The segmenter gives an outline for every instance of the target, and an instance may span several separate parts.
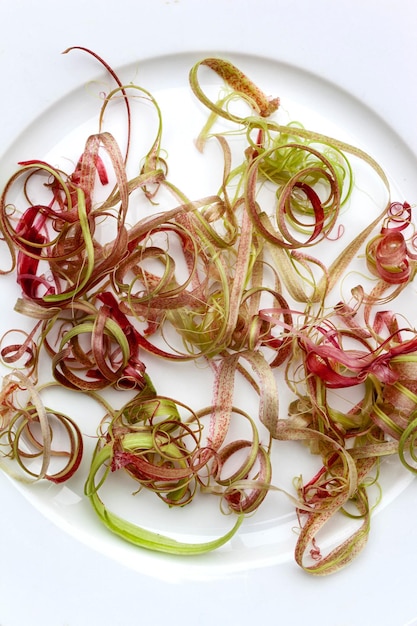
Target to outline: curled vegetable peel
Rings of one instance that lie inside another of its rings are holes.
[[[14,309],[34,322],[30,332],[9,330],[0,342],[1,363],[12,371],[4,377],[0,395],[1,453],[19,466],[21,480],[70,481],[83,461],[83,436],[75,420],[44,405],[43,392],[49,385],[88,395],[103,410],[84,492],[107,529],[137,546],[166,553],[190,555],[217,549],[232,538],[249,514],[254,514],[272,491],[280,489],[271,454],[294,441],[301,456],[312,453],[322,464],[311,479],[296,478],[292,495],[300,526],[294,561],[312,575],[330,574],[347,565],[366,545],[373,505],[368,489],[377,482],[380,462],[385,456],[397,456],[409,471],[416,473],[417,391],[417,332],[395,312],[384,308],[406,289],[414,280],[417,257],[411,205],[391,200],[389,178],[372,156],[345,142],[307,129],[297,122],[280,123],[280,97],[269,97],[231,61],[210,57],[197,62],[189,72],[190,89],[209,114],[195,144],[202,154],[209,140],[219,147],[223,169],[220,185],[207,196],[190,200],[169,177],[169,158],[164,151],[161,108],[153,95],[141,86],[124,83],[105,61],[85,47],[70,47],[96,57],[114,82],[99,112],[99,131],[87,137],[81,155],[71,172],[36,159],[23,162],[5,185],[0,200],[0,228],[11,260],[1,274],[14,273],[21,292]],[[123,519],[105,504],[105,485],[120,475],[128,476],[135,491],[151,491],[168,507],[198,506],[198,498],[218,497],[221,510],[232,516],[230,530],[209,541],[184,543]],[[186,360],[207,367],[213,376],[211,405],[192,408],[180,400],[159,394],[147,368],[152,359],[163,359],[173,370]],[[355,209],[355,159],[377,177],[385,199],[360,231],[351,236],[344,220]],[[133,141],[131,101],[142,97],[157,116],[156,132],[133,175],[127,175]],[[335,516],[357,517],[358,529],[323,556],[319,535]],[[121,97],[126,117],[127,147],[124,154],[103,121],[112,101]],[[334,289],[358,259],[366,280],[352,288],[349,301],[340,300]],[[209,98],[199,81],[203,72],[213,72],[223,84],[216,101]],[[236,401],[241,382],[256,397],[256,408],[249,411]],[[357,391],[357,401],[347,409],[334,404],[332,392]],[[117,409],[105,396],[108,389],[127,400]],[[39,372],[47,363],[53,382],[39,383]],[[281,400],[283,381],[293,396],[288,408]],[[327,263],[322,256],[323,246],[330,250],[339,249]],[[240,140],[238,161],[228,137]],[[57,430],[63,435],[64,447],[53,445]],[[248,435],[233,433],[240,424]],[[144,212],[138,198],[148,203]]]

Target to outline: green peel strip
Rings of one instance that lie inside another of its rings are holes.
[[[95,478],[100,468],[110,460],[112,455],[111,446],[106,445],[95,454],[85,488],[86,493],[102,523],[112,532],[127,541],[139,547],[154,551],[176,555],[197,555],[212,551],[227,543],[234,535],[242,524],[244,515],[239,515],[231,530],[214,540],[198,543],[181,542],[169,537],[143,528],[121,518],[107,508],[99,496],[95,482]]]

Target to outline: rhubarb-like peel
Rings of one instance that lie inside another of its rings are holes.
[[[1,339],[0,356],[7,371],[0,394],[0,442],[3,455],[16,462],[26,480],[70,481],[81,465],[84,441],[76,419],[44,404],[43,392],[51,384],[95,400],[105,415],[97,426],[96,444],[84,490],[102,523],[116,535],[138,546],[170,554],[200,554],[220,547],[237,533],[245,516],[255,514],[272,490],[283,491],[271,457],[291,442],[300,458],[313,453],[319,468],[312,477],[296,477],[290,498],[301,526],[294,551],[296,564],[313,575],[331,574],[350,563],[366,545],[373,505],[368,486],[377,484],[379,464],[388,456],[395,456],[414,474],[417,467],[417,333],[408,321],[386,305],[402,295],[415,279],[417,256],[411,204],[391,200],[389,178],[376,160],[360,148],[303,127],[298,121],[280,124],[279,98],[268,96],[229,60],[208,56],[190,69],[189,86],[208,117],[195,142],[201,154],[208,142],[214,142],[220,160],[219,177],[209,194],[191,199],[170,178],[170,156],[164,147],[163,112],[155,97],[142,86],[123,82],[107,63],[87,48],[73,47],[96,58],[114,83],[98,108],[98,131],[85,139],[80,155],[67,171],[39,159],[25,160],[7,182],[0,197],[0,228],[9,256],[0,273],[14,272],[20,292],[14,309],[33,323],[29,330],[10,329]],[[169,507],[198,506],[198,498],[215,497],[221,510],[231,515],[231,530],[211,541],[183,543],[123,519],[106,504],[105,488],[122,475],[136,493],[145,489]],[[180,399],[159,395],[158,369],[152,381],[149,371],[159,358],[175,380],[185,360],[205,369],[213,389],[209,406],[192,408]],[[376,211],[354,235],[349,229],[362,205],[356,205],[354,162],[359,161],[380,187]],[[133,123],[131,99],[143,101],[156,118],[156,130],[144,152],[132,162]],[[358,522],[353,531],[325,553],[321,540],[334,518],[342,516]],[[115,101],[121,99],[126,123],[125,149],[105,127]],[[347,296],[335,291],[355,264],[358,281]],[[217,97],[206,96],[203,73],[221,83]],[[66,446],[56,445],[56,430],[65,436]],[[54,382],[40,380],[46,369]],[[191,165],[184,162],[184,171],[191,176]],[[251,410],[242,404],[251,396]],[[289,407],[282,400],[290,393]]]

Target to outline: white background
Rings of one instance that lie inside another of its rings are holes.
[[[86,62],[84,76],[76,59],[67,58],[64,69],[60,52],[72,45],[85,45],[106,57],[115,68],[135,60],[178,51],[197,50],[215,52],[240,51],[277,58],[318,74],[354,94],[385,119],[417,154],[417,80],[417,9],[414,0],[220,0],[118,0],[112,4],[96,0],[63,2],[16,0],[0,3],[0,152],[47,106],[91,77],[93,63]],[[84,547],[41,515],[0,475],[0,626],[76,626],[150,623],[180,625],[279,623],[288,625],[353,626],[403,626],[417,622],[417,605],[415,601],[415,569],[417,550],[417,483],[375,518],[366,555],[332,578],[312,578],[288,564],[257,571],[246,571],[228,579],[211,582],[182,584],[160,582],[135,573]]]

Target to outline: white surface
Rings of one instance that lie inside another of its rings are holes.
[[[58,53],[70,45],[85,45],[99,52],[115,67],[146,57],[182,51],[241,52],[272,57],[304,68],[332,81],[360,99],[384,118],[417,153],[417,131],[414,118],[417,90],[410,71],[417,63],[417,47],[413,41],[417,18],[415,4],[410,2],[308,2],[212,0],[166,2],[118,1],[117,12],[96,1],[85,3],[74,0],[57,13],[56,4],[44,0],[41,7],[29,2],[15,2],[0,7],[2,38],[0,46],[0,73],[2,87],[0,141],[4,149],[36,115],[74,87],[80,86],[97,72],[95,62],[75,56],[63,59]],[[26,625],[79,626],[94,624],[140,623],[147,618],[158,624],[169,619],[174,624],[239,622],[244,625],[268,619],[296,625],[306,622],[328,626],[363,626],[373,623],[389,626],[404,626],[417,617],[413,596],[413,549],[417,536],[413,522],[416,487],[415,482],[375,519],[366,553],[344,572],[328,579],[314,579],[305,575],[292,563],[237,574],[223,580],[183,585],[160,582],[129,570],[79,543],[41,515],[0,475],[3,514],[0,518],[0,546],[3,565],[0,576],[0,626]]]

